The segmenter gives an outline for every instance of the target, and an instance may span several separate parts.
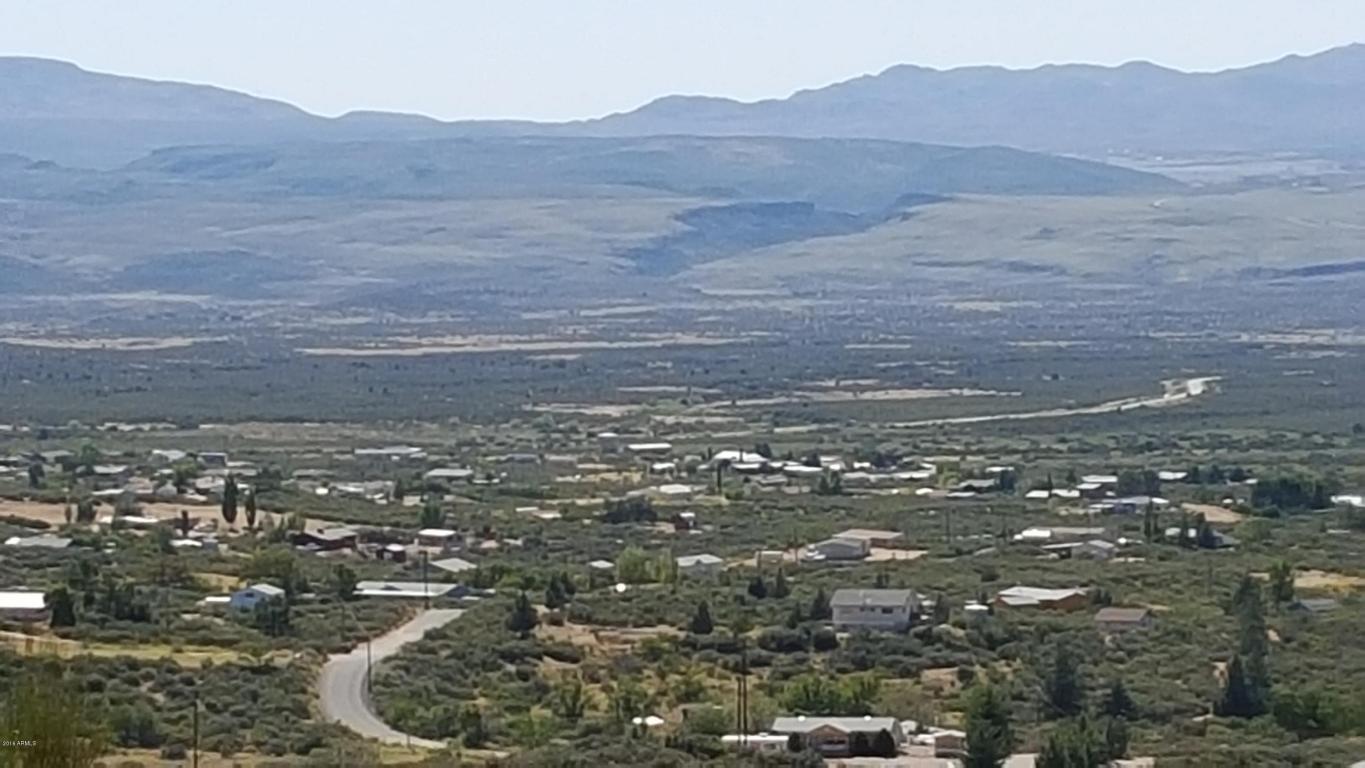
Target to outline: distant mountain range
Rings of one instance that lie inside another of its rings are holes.
[[[1114,152],[1171,153],[1295,151],[1339,155],[1365,154],[1365,45],[1357,44],[1306,57],[1292,56],[1270,63],[1213,73],[1185,73],[1139,62],[1116,67],[1061,65],[1022,70],[975,66],[943,71],[907,65],[779,99],[748,103],[712,97],[667,96],[630,112],[570,124],[503,121],[445,123],[420,116],[384,113],[355,113],[333,119],[312,115],[288,104],[213,87],[153,81],[87,72],[69,63],[29,58],[0,58],[0,151],[77,166],[111,168],[168,146],[218,144],[252,145],[299,141],[382,141],[490,136],[630,137],[668,135],[879,139],[964,146],[997,145],[1045,152],[1099,156]]]
[[[1125,151],[1181,153],[1220,151],[1272,151],[1359,152],[1365,143],[1365,45],[1356,44],[1307,57],[1291,56],[1271,63],[1213,73],[1186,73],[1146,63],[1132,63],[1113,68],[1087,65],[1056,65],[1023,70],[975,66],[943,71],[907,65],[780,99],[748,103],[704,97],[666,97],[631,112],[584,123],[583,128],[596,134],[621,135],[647,134],[837,136],[969,145],[995,144],[1042,151],[1094,155]]]

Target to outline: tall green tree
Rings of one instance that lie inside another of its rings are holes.
[[[438,501],[432,497],[428,497],[424,501],[419,513],[418,520],[419,527],[423,529],[440,528],[443,526],[445,517],[444,513]]]
[[[1100,712],[1112,718],[1129,718],[1136,712],[1136,706],[1123,681],[1116,678],[1111,684],[1103,700]]]
[[[965,716],[966,722],[965,727],[968,753],[964,762],[965,768],[998,768],[1013,751],[1015,744],[1015,737],[1011,723],[1009,702],[1004,692],[999,687],[983,683],[969,691]]]
[[[790,586],[788,583],[783,569],[779,568],[770,592],[771,597],[778,599],[784,599],[790,595],[791,591]]]
[[[1234,655],[1226,668],[1224,685],[1221,697],[1215,707],[1216,713],[1223,716],[1250,718],[1264,713],[1264,703],[1249,682],[1241,656]]]
[[[221,512],[224,522],[230,527],[236,523],[238,510],[238,498],[239,490],[235,477],[229,476],[226,480],[222,491]]]
[[[466,748],[475,749],[483,747],[488,741],[490,737],[488,724],[483,712],[476,704],[469,704],[459,711],[459,729],[461,733],[461,742]]]
[[[693,616],[689,623],[689,632],[698,635],[710,635],[714,630],[714,623],[710,611],[708,603],[703,600],[698,604]]]
[[[356,574],[351,568],[344,564],[338,564],[333,571],[332,583],[335,594],[341,601],[349,601],[354,598],[356,588],[358,583]]]
[[[506,621],[506,626],[510,631],[518,633],[524,637],[530,634],[539,623],[539,618],[525,591],[521,591],[517,597]]]
[[[27,474],[28,478],[29,487],[35,489],[42,488],[46,477],[46,472],[42,463],[38,462],[34,462],[29,465]]]
[[[951,609],[947,596],[941,592],[936,595],[931,620],[932,624],[936,626],[943,625],[949,623],[951,616]]]
[[[823,621],[832,618],[832,611],[829,599],[822,586],[817,591],[813,598],[809,612],[810,619],[814,621]]]
[[[1281,560],[1272,565],[1269,572],[1269,588],[1271,600],[1277,607],[1293,601],[1295,596],[1294,569],[1287,560]]]
[[[250,489],[245,496],[244,511],[245,521],[248,529],[254,530],[256,526],[258,511],[256,493],[255,489]]]
[[[1063,641],[1055,644],[1050,665],[1043,679],[1043,690],[1045,701],[1050,712],[1055,717],[1073,717],[1081,713],[1084,708],[1085,686],[1078,659],[1072,650],[1069,643]]]
[[[48,595],[47,600],[50,616],[49,625],[53,628],[74,626],[76,622],[75,605],[70,592],[66,587],[58,587]]]

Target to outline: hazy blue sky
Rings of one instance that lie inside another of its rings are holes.
[[[1140,58],[1183,69],[1220,69],[1365,40],[1365,0],[583,0],[0,0],[0,54],[26,54],[71,60],[89,69],[220,85],[293,102],[311,111],[334,114],[358,108],[414,111],[445,118],[481,117],[572,118],[630,109],[662,94],[681,93],[724,95],[747,100],[788,94],[905,62],[941,67],[990,63],[1022,68],[1048,62],[1118,63]]]

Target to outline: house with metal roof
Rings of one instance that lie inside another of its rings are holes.
[[[1015,586],[999,591],[994,602],[997,607],[1020,608],[1027,607],[1066,610],[1076,610],[1089,604],[1090,599],[1089,590],[1078,588],[1069,588],[1059,589],[1022,586]]]
[[[862,628],[884,631],[899,631],[909,628],[919,611],[919,598],[913,591],[906,589],[838,589],[830,599],[834,627],[839,630],[849,630]]]
[[[854,755],[855,742],[860,741],[870,746],[880,733],[885,731],[897,749],[904,743],[905,735],[897,718],[865,716],[855,717],[796,716],[775,718],[770,733],[787,736],[796,735],[802,739],[808,747],[826,757],[845,757]]]

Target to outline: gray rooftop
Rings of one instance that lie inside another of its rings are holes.
[[[873,733],[883,730],[893,732],[898,726],[896,719],[889,717],[846,717],[798,716],[796,717],[775,717],[771,732],[783,734],[799,733],[803,734],[820,728],[829,727],[848,733]]]
[[[830,601],[831,606],[852,607],[902,607],[913,602],[915,593],[908,589],[840,589],[835,591]]]

